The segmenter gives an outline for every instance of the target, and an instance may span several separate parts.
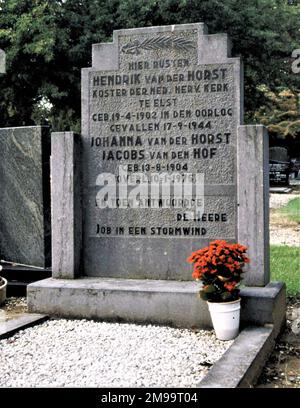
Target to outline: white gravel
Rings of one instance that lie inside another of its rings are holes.
[[[300,226],[294,227],[270,226],[270,227],[270,244],[273,245],[281,245],[295,247],[299,247],[300,245]]]
[[[295,222],[290,221],[282,216],[278,218],[278,214],[277,209],[287,204],[291,200],[295,198],[300,196],[299,194],[270,194],[270,206],[271,210],[270,215],[270,245],[284,245],[296,247],[300,247],[300,225]]]
[[[178,329],[160,326],[108,323],[78,320],[55,319],[25,330],[8,339],[0,341],[0,387],[195,387],[208,371],[210,366],[218,360],[232,343],[219,341],[216,339],[213,331]],[[300,246],[300,234],[299,227],[293,227],[270,225],[271,244]],[[270,208],[278,209],[300,194],[270,194]],[[5,305],[6,313],[17,306],[26,307],[25,299],[17,300],[13,299]]]
[[[108,323],[80,320],[55,319],[19,332],[11,338],[0,341],[0,387],[194,387],[203,377],[209,369],[210,365],[217,361],[233,341],[223,342],[216,339],[213,331],[178,329],[160,326]]]

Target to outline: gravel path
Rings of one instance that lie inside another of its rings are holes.
[[[0,365],[1,369],[0,382],[0,387],[164,387],[194,387],[203,377],[214,362],[218,360],[233,341],[224,342],[217,340],[212,331],[179,329],[159,326],[109,323],[79,320],[54,319],[37,326],[21,331],[11,338],[0,341]]]
[[[274,226],[270,225],[270,244],[273,245],[284,245],[288,246],[299,247],[300,245],[300,226],[294,227]]]
[[[277,245],[300,246],[300,225],[295,222],[290,221],[281,215],[279,215],[277,209],[287,204],[292,199],[300,196],[299,194],[270,194],[270,245]]]
[[[27,312],[27,302],[25,297],[8,297],[5,302],[0,308],[0,323],[11,319],[16,317],[21,314]]]
[[[300,197],[300,194],[294,194],[296,193],[290,194],[279,194],[273,193],[271,194],[270,195],[270,208],[275,209],[279,208],[285,205],[291,200],[294,198],[299,197]]]

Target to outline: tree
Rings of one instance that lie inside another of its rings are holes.
[[[0,0],[0,47],[7,52],[7,74],[0,79],[0,126],[30,125],[40,123],[50,123],[55,130],[80,130],[80,69],[91,65],[91,44],[110,41],[113,29],[203,21],[207,24],[210,33],[225,32],[229,34],[233,43],[233,55],[242,57],[245,64],[245,96],[246,122],[260,121],[258,110],[271,105],[265,90],[277,93],[286,88],[299,96],[297,92],[300,88],[300,75],[293,74],[291,70],[291,56],[293,49],[299,48],[300,6],[289,6],[285,0],[126,0],[53,0],[49,1],[35,0]]]

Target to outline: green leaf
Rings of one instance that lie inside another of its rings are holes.
[[[209,296],[203,291],[200,291],[200,298],[205,301],[208,301],[209,300]]]
[[[226,300],[225,301],[231,298],[232,296],[233,295],[229,292],[223,292],[221,295],[222,300]]]
[[[206,294],[212,293],[216,291],[216,289],[214,285],[209,285],[205,287],[205,290],[203,287],[202,291],[203,289],[203,292],[208,293]]]

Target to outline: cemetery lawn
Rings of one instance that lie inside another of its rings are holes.
[[[295,222],[300,223],[300,198],[298,197],[291,200],[284,206],[279,209],[279,211],[282,215],[286,217],[290,220]]]
[[[294,296],[300,293],[300,247],[279,246],[271,245],[270,248],[270,260],[271,276],[271,280],[276,281],[283,281],[286,283],[288,296]]]

